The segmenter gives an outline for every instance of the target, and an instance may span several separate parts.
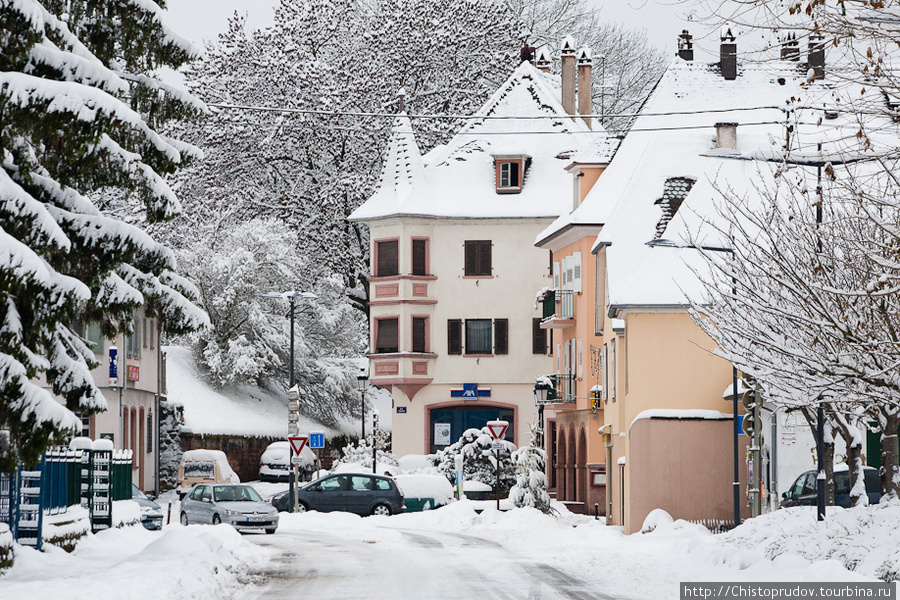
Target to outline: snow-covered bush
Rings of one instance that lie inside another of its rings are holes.
[[[516,482],[510,491],[509,498],[516,507],[532,507],[550,515],[553,511],[550,505],[550,498],[547,491],[548,481],[545,473],[546,457],[545,451],[532,445],[524,446],[513,452],[511,458],[516,470]]]
[[[13,539],[8,524],[0,522],[0,575],[12,566],[14,558],[13,547]]]
[[[462,453],[464,479],[479,481],[496,488],[497,470],[496,452],[491,449],[494,439],[488,427],[482,429],[472,428],[465,431],[457,442],[437,452],[435,458],[438,469],[451,483],[455,483],[455,457]],[[506,494],[516,482],[516,471],[509,457],[516,448],[511,442],[503,441],[505,448],[500,453],[500,495]]]
[[[360,465],[368,470],[372,469],[373,451],[373,438],[370,434],[365,440],[349,443],[342,450],[342,457],[334,463],[333,469],[337,470],[342,465]],[[377,432],[377,462],[379,475],[386,470],[399,470],[397,459],[389,449],[390,443],[390,432],[379,428]]]

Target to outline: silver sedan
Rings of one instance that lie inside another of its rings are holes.
[[[276,508],[265,502],[255,489],[247,485],[235,484],[199,484],[182,500],[180,519],[182,525],[198,523],[209,523],[213,524],[228,523],[240,531],[246,529],[263,529],[269,534],[275,533],[279,518]]]

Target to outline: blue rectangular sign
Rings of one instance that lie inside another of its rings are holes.
[[[407,412],[407,407],[397,407],[395,411],[399,414],[406,414]]]
[[[325,444],[324,433],[309,433],[309,444],[311,449],[317,449],[324,448]]]
[[[465,383],[462,390],[450,390],[450,397],[460,397],[466,400],[476,400],[480,397],[491,397],[491,390],[478,389],[478,383]]]

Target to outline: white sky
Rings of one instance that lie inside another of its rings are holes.
[[[687,16],[690,11],[691,0],[588,0],[594,5],[600,7],[606,18],[631,28],[645,30],[651,42],[671,55],[675,53],[677,35],[687,27],[698,39],[709,28],[702,29]],[[207,0],[168,0],[169,23],[180,34],[198,43],[206,39],[212,39],[226,27],[228,17],[236,11],[248,14],[251,26],[258,27],[266,26],[272,22],[275,7],[279,0],[218,0],[214,3]],[[714,60],[711,56],[697,54],[697,60]],[[701,46],[712,47],[708,42],[701,42]]]

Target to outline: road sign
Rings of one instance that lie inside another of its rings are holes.
[[[288,437],[288,441],[289,441],[295,455],[299,456],[302,450],[306,444],[310,436],[304,435],[299,436],[292,436]]]
[[[325,436],[323,432],[311,432],[309,435],[309,440],[310,448],[315,449],[324,448],[325,444]]]
[[[489,430],[495,439],[502,440],[509,425],[508,421],[498,420],[487,422],[487,426]]]
[[[506,446],[504,442],[500,441],[496,441],[492,443],[492,449],[496,451],[501,451],[505,450]]]
[[[296,455],[291,457],[291,461],[292,465],[299,466],[301,466],[304,458],[298,455]]]

